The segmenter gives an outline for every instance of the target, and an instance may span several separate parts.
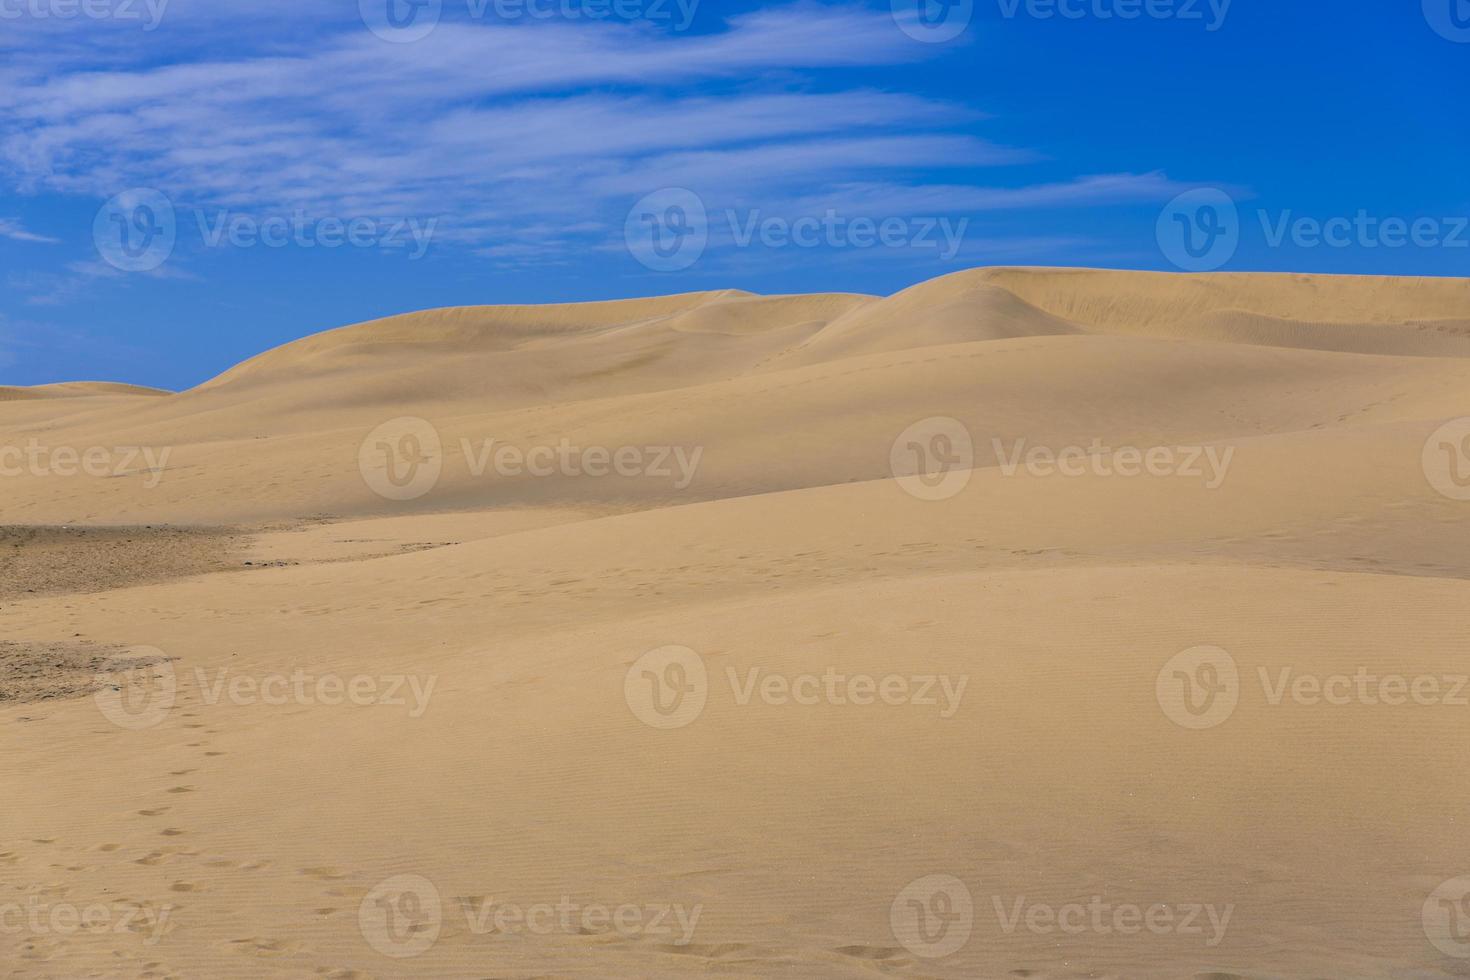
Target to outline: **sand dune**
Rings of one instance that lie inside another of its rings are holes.
[[[1470,296],[1464,280],[1249,274],[1186,275],[1095,270],[1002,268],[969,270],[927,282],[839,318],[814,339],[805,354],[818,357],[1004,337],[1085,332],[1310,348],[1329,351],[1430,356],[1470,356]],[[909,329],[894,332],[893,323],[904,323]]]
[[[162,396],[170,393],[161,389],[110,382],[71,382],[28,387],[0,386],[0,401],[89,397],[108,395],[149,396]]]
[[[330,331],[273,350],[178,395],[98,387],[0,399],[6,523],[0,546],[0,722],[8,734],[0,815],[0,975],[20,977],[690,977],[1457,977],[1470,969],[1456,904],[1467,893],[1464,610],[1470,595],[1470,421],[1470,315],[1470,281],[983,268],[924,283],[891,297],[706,293],[607,303],[428,311]],[[100,907],[105,928],[6,927],[5,910]],[[61,450],[98,451],[92,472],[69,472]],[[871,678],[872,689],[823,687],[831,676]]]

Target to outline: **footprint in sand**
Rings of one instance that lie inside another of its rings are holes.
[[[905,951],[898,948],[857,945],[838,947],[834,951],[844,956],[871,961],[884,961],[905,958]]]
[[[282,940],[257,937],[250,937],[230,941],[230,945],[235,946],[239,952],[246,955],[263,956],[278,956],[298,952],[301,947],[299,943],[289,943]]]
[[[715,959],[736,954],[743,954],[757,956],[764,956],[766,952],[759,947],[745,943],[723,943],[721,944],[694,944],[680,945],[664,944],[657,947],[660,951],[704,958]]]
[[[322,880],[340,880],[347,877],[347,873],[335,867],[327,866],[301,869],[299,873],[304,875]]]

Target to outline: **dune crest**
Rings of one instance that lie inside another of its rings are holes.
[[[1001,268],[970,269],[925,282],[837,319],[811,340],[798,357],[804,362],[905,347],[1017,336],[1084,332],[1380,354],[1470,357],[1470,280],[1456,279],[1259,274],[1187,274],[1078,269]]]

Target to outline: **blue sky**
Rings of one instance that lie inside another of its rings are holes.
[[[333,326],[436,305],[594,300],[728,287],[764,292],[889,292],[963,267],[1017,264],[1463,276],[1470,272],[1470,193],[1467,189],[1470,1],[1352,5],[1302,0],[901,0],[818,4],[691,0],[411,0],[337,0],[0,0],[0,384],[106,379],[185,389],[266,348]]]

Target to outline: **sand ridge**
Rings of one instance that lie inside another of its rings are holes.
[[[277,348],[187,392],[0,400],[0,445],[43,450],[7,477],[0,549],[1,725],[0,909],[108,908],[107,929],[0,929],[0,975],[20,977],[689,977],[1459,977],[1466,971],[1445,918],[1465,867],[1464,624],[1470,581],[1469,424],[1459,471],[1457,419],[1470,417],[1470,281],[982,268],[892,295],[761,297],[735,290],[598,304],[429,311],[343,328]],[[96,472],[64,474],[65,449],[102,451]],[[1202,703],[1178,678],[1209,680]]]

